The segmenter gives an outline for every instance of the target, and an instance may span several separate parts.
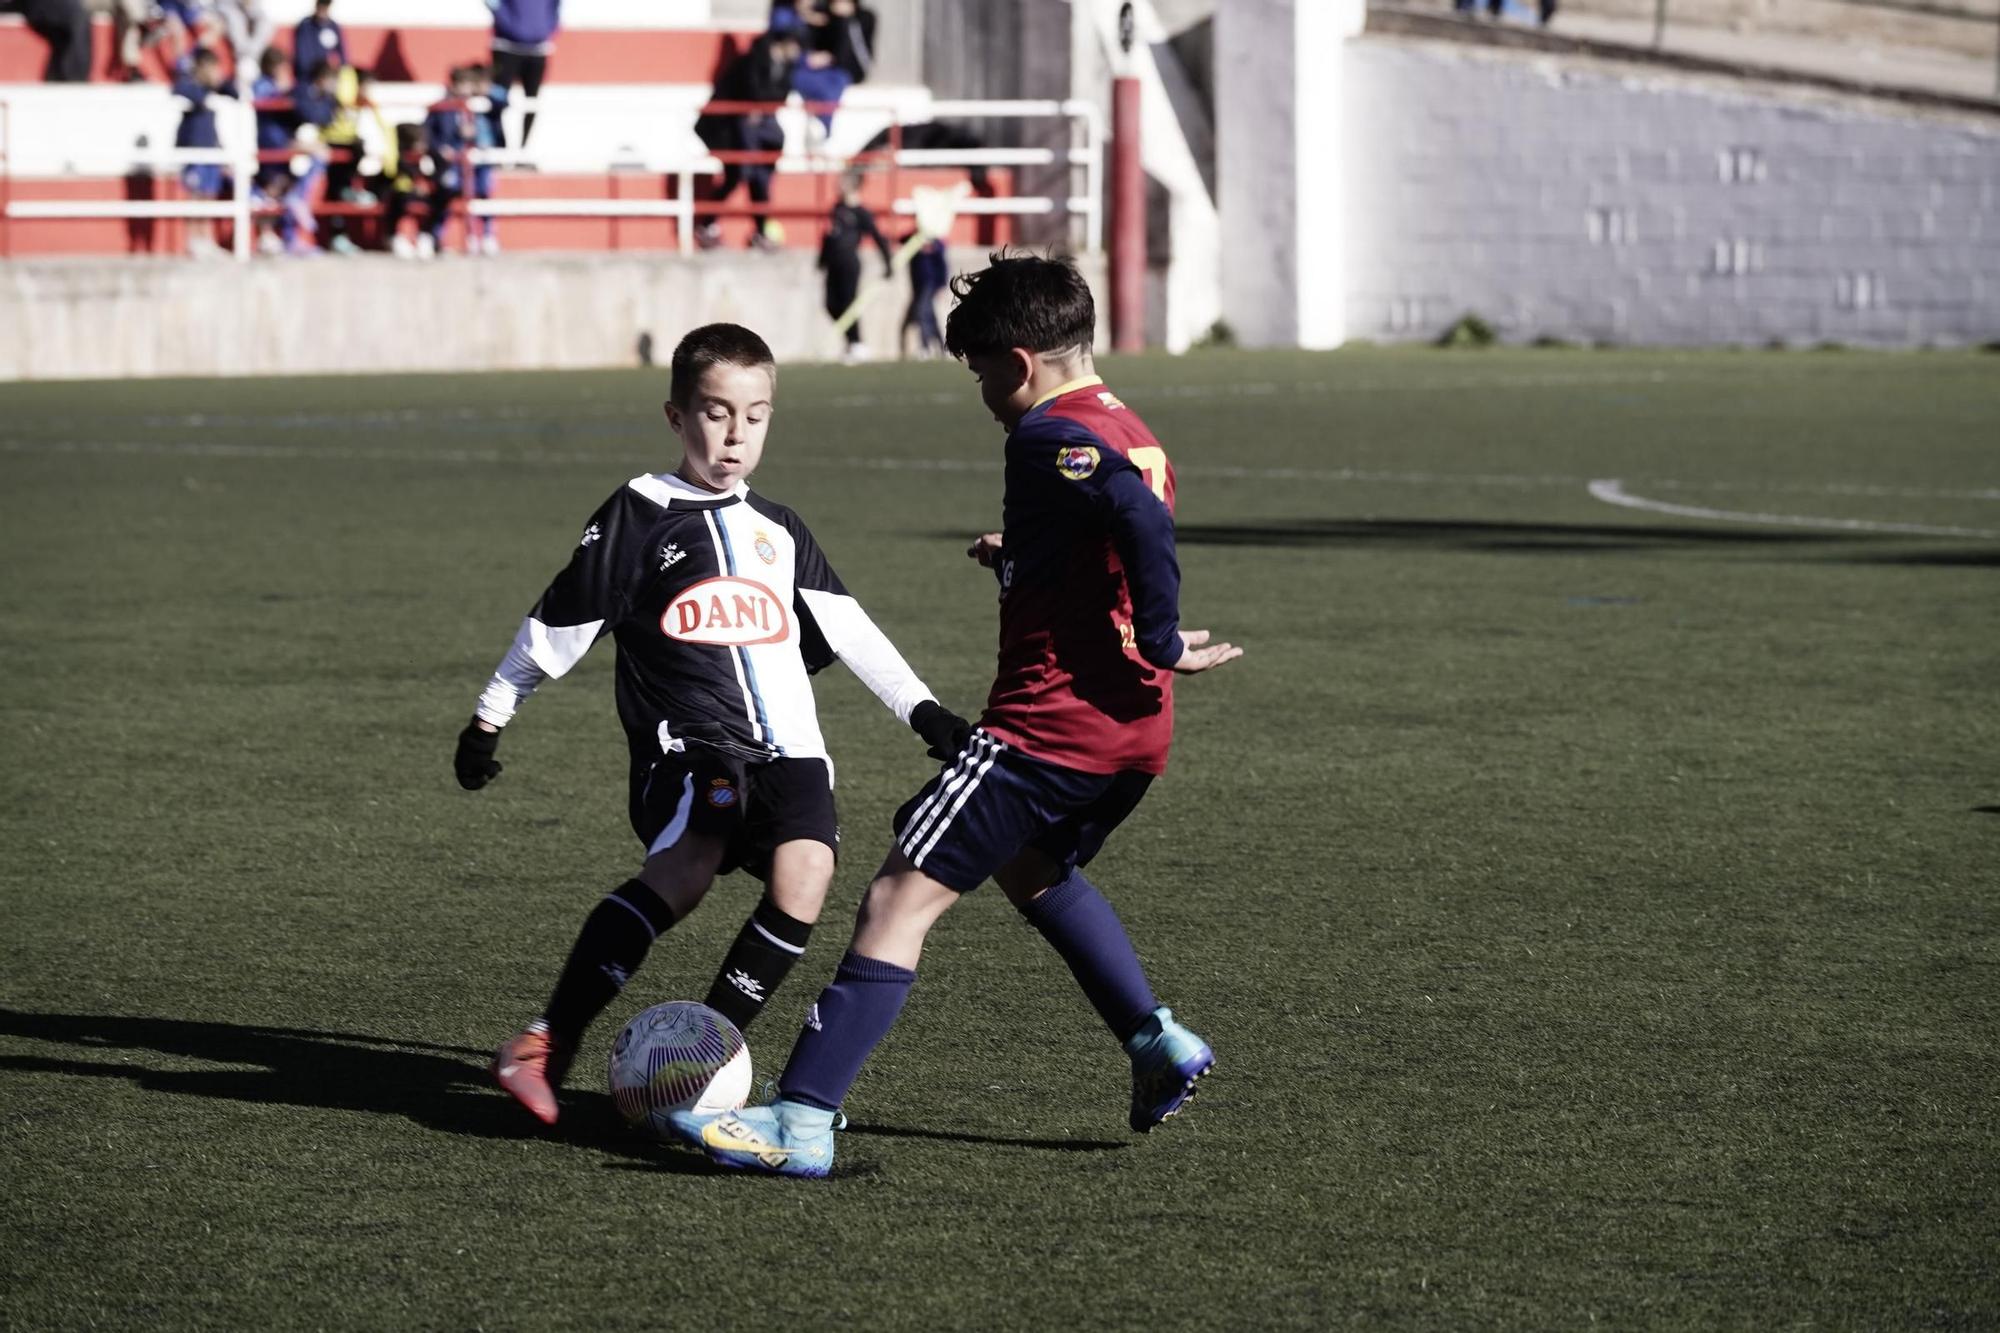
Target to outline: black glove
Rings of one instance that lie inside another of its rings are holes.
[[[932,700],[925,700],[913,709],[909,724],[927,744],[929,756],[943,763],[951,763],[957,759],[969,740],[973,727],[971,723]]]
[[[503,767],[494,757],[500,738],[500,732],[485,730],[475,718],[459,733],[454,761],[454,768],[458,782],[465,790],[479,790],[501,773]]]

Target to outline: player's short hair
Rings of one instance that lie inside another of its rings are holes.
[[[768,370],[775,384],[776,372],[775,358],[765,341],[753,331],[733,323],[716,323],[699,327],[686,334],[675,347],[671,360],[670,400],[677,409],[688,410],[701,377],[713,366],[724,365],[750,369],[761,368]]]
[[[1089,351],[1095,338],[1095,309],[1091,290],[1069,255],[1010,253],[1003,249],[992,254],[987,269],[957,276],[949,284],[956,301],[947,319],[945,345],[955,358],[1002,353],[1016,347],[1039,353],[1077,354]]]

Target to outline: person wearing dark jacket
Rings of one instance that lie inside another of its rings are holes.
[[[486,0],[494,18],[491,45],[492,82],[502,95],[510,94],[517,78],[530,104],[525,113],[520,145],[526,147],[538,114],[533,102],[538,97],[560,25],[561,0]]]
[[[861,265],[860,251],[863,240],[871,237],[883,257],[885,276],[893,274],[892,250],[871,211],[861,203],[859,177],[851,172],[842,181],[841,198],[830,214],[820,250],[819,266],[825,273],[825,307],[830,318],[837,321],[854,303],[859,290]],[[847,324],[845,358],[850,364],[868,358],[857,318]]]
[[[712,101],[724,102],[784,103],[791,89],[792,75],[802,50],[799,19],[792,10],[774,10],[771,28],[725,69],[713,88]],[[695,121],[695,133],[713,153],[775,153],[784,150],[785,134],[775,114],[764,113],[704,113]],[[774,167],[771,163],[727,161],[711,201],[719,203],[728,199],[739,183],[747,184],[752,203],[768,204]],[[751,244],[769,250],[777,245],[770,232],[770,219],[760,212]],[[701,225],[695,239],[706,249],[721,243],[720,227],[712,218]]]
[[[45,82],[88,82],[91,75],[92,45],[90,21],[79,0],[4,0],[0,5],[0,12],[13,12],[21,15],[27,27],[46,42],[49,49],[43,76]]]
[[[300,21],[295,30],[293,46],[294,83],[300,86],[309,85],[320,66],[331,62],[344,67],[349,61],[343,31],[331,16],[332,0],[315,0],[312,13]]]

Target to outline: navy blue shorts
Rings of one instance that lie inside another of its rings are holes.
[[[649,858],[673,846],[689,831],[724,839],[725,850],[718,874],[741,869],[761,879],[768,877],[772,853],[777,846],[791,840],[817,840],[838,852],[838,822],[828,762],[822,759],[778,759],[756,764],[702,747],[690,746],[686,751],[665,755],[646,769],[633,769],[629,816]]]
[[[182,172],[182,184],[189,194],[206,199],[219,198],[228,187],[229,183],[223,166],[215,163],[185,165]]]
[[[1135,771],[1106,774],[1087,773],[1029,758],[981,730],[975,730],[962,753],[895,814],[894,827],[897,847],[912,864],[945,885],[961,892],[973,890],[1029,846],[1066,868],[1085,865],[1097,854],[1113,830],[1135,809],[1152,782],[1152,775]]]

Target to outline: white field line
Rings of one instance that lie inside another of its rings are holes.
[[[1632,509],[1704,520],[1820,529],[1913,535],[1987,538],[2000,537],[2000,531],[1868,520],[1732,511],[1653,500],[1626,492],[1619,479],[1599,479],[1588,482],[1588,491],[1595,498],[1606,503]]]

